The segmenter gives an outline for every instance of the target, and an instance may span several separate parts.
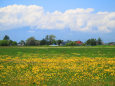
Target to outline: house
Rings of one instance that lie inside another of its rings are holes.
[[[20,46],[24,46],[24,43],[19,43],[16,45]]]
[[[115,45],[115,42],[110,42],[109,45]]]
[[[51,44],[53,45],[48,45],[51,46],[59,46],[55,44]]]
[[[76,41],[75,43],[78,45],[82,45],[84,43],[81,41]]]

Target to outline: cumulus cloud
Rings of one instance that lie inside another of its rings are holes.
[[[67,10],[64,12],[57,11],[51,12],[45,12],[43,8],[44,7],[33,5],[26,6],[24,5],[11,5],[9,6],[8,6],[0,8],[0,30],[6,30],[19,28],[28,26],[36,29],[61,29],[70,28],[71,30],[78,31],[83,31],[90,32],[88,31],[97,32],[111,32],[115,27],[115,12],[99,12],[95,13],[94,11],[95,10],[91,8],[83,9],[82,8],[72,9]]]

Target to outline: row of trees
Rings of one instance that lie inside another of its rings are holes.
[[[63,41],[64,40],[58,40],[54,39],[57,37],[53,35],[46,35],[46,37],[41,40],[37,40],[33,37],[28,38],[25,43],[22,39],[20,42],[21,45],[26,45],[30,46],[39,45],[49,45],[56,44],[60,45]]]
[[[91,38],[93,39],[89,39],[84,43],[80,44],[80,45],[84,46],[88,45],[86,46],[91,46],[102,45],[103,43],[101,39],[101,38],[96,39],[98,40]],[[79,44],[78,44],[74,41],[70,41],[66,43],[66,46],[78,46]]]
[[[94,39],[88,39],[86,42],[87,45],[92,45],[93,46],[98,45],[102,45],[103,43],[101,39],[102,38],[98,38],[98,40]]]
[[[60,40],[56,40],[56,36],[52,35],[46,35],[45,38],[44,38],[41,40],[37,40],[33,37],[28,38],[26,41],[22,40],[18,43],[15,41],[10,40],[10,37],[7,35],[5,35],[3,39],[4,40],[0,40],[0,46],[16,46],[17,44],[22,46],[26,45],[27,46],[31,46],[46,45],[53,45],[53,44],[61,46],[60,45],[72,46],[76,46],[77,45],[75,41],[69,41],[69,40],[65,42],[66,41]],[[84,46],[86,45],[90,45],[93,46],[98,45],[102,45],[102,41],[101,38],[98,38],[98,40],[94,39],[89,39],[84,43],[80,44]]]
[[[17,44],[17,42],[15,41],[10,40],[10,37],[7,35],[5,35],[3,39],[4,40],[0,40],[0,46],[16,46]]]

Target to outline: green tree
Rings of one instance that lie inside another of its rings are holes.
[[[96,44],[96,39],[88,39],[86,42],[87,45],[95,46]]]
[[[12,40],[7,40],[9,44],[9,46],[11,46],[13,42]]]
[[[49,41],[49,35],[46,35],[45,39],[43,40]]]
[[[40,41],[39,40],[35,40],[35,44],[36,46],[40,45]]]
[[[70,42],[66,43],[66,46],[76,46],[76,43],[73,41],[68,41]]]
[[[56,36],[54,35],[49,35],[49,44],[51,44],[55,43],[55,40]]]
[[[3,39],[4,40],[10,40],[10,37],[7,35],[5,35]]]
[[[14,40],[12,43],[13,46],[16,46],[17,44],[16,40],[15,42]]]
[[[37,45],[36,44],[36,39],[33,37],[31,37],[26,40],[26,45],[33,46]]]
[[[0,46],[9,46],[9,44],[8,40],[0,40]]]
[[[51,44],[55,44],[56,42],[55,38],[57,37],[54,35],[46,35],[45,40],[47,41],[47,45]]]
[[[60,47],[60,44],[64,41],[62,40],[57,40],[57,43]]]
[[[86,46],[86,44],[84,43],[82,43],[82,46]]]
[[[43,38],[40,42],[40,45],[47,45],[47,41],[44,39]]]
[[[100,37],[99,37],[97,41],[98,46],[99,45],[102,45],[102,41]]]
[[[49,45],[50,44],[49,41],[49,35],[46,35],[45,39],[43,39],[41,43],[43,43],[44,46],[45,45]],[[44,42],[46,43],[44,45],[43,41]]]
[[[26,44],[24,40],[22,40],[18,43],[22,44],[20,45],[23,46]]]

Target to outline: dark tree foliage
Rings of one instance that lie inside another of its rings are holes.
[[[86,42],[87,45],[95,46],[96,44],[96,39],[88,39]]]
[[[44,39],[43,38],[40,42],[40,45],[47,45],[47,41]]]
[[[10,46],[11,46],[13,42],[12,40],[8,40],[9,47]]]
[[[49,35],[49,44],[55,44],[57,42],[55,40],[56,36],[52,35]]]
[[[13,46],[16,46],[17,44],[16,40],[15,42],[14,40],[12,43]]]
[[[9,41],[7,40],[0,40],[0,46],[9,46]]]
[[[3,39],[4,40],[10,40],[10,37],[7,35],[5,35]]]
[[[64,41],[62,40],[57,40],[57,43],[60,47],[60,44]]]
[[[56,36],[54,35],[46,35],[45,40],[47,41],[47,45],[56,44],[56,39],[55,41]]]
[[[35,44],[36,46],[40,45],[40,41],[39,40],[35,40]]]
[[[76,46],[76,43],[73,41],[68,41],[70,42],[66,43],[66,46]]]
[[[26,40],[26,45],[31,46],[35,46],[36,44],[36,39],[33,37],[31,37]]]
[[[102,41],[100,37],[99,37],[97,41],[98,46],[99,45],[102,45]]]
[[[24,46],[26,44],[24,40],[22,40],[18,43],[22,45],[20,46]]]
[[[45,41],[49,42],[49,35],[46,35],[45,39],[42,40],[47,40]]]

